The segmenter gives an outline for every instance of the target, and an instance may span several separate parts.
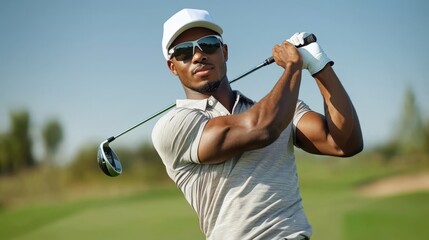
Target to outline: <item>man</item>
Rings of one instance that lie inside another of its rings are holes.
[[[363,147],[362,137],[358,118],[351,101],[332,68],[330,60],[316,42],[301,48],[293,46],[301,44],[307,33],[299,33],[273,48],[273,57],[277,65],[283,68],[284,72],[268,94],[256,103],[231,88],[227,76],[228,47],[222,40],[222,28],[213,22],[207,10],[183,9],[164,22],[162,48],[169,70],[179,78],[183,86],[187,100],[177,100],[177,106],[159,120],[153,130],[152,137],[154,145],[165,165],[168,174],[180,189],[199,217],[201,229],[208,239],[310,239],[311,227],[302,208],[294,157],[294,145],[310,153],[347,157],[359,153]],[[324,99],[325,116],[314,112],[298,98],[302,69],[309,70],[316,82]]]

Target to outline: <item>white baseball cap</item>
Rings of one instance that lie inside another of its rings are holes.
[[[177,37],[182,33],[187,30],[191,28],[198,27],[206,28],[214,31],[220,34],[224,33],[223,32],[222,28],[218,25],[213,22],[211,17],[209,13],[205,10],[191,9],[182,9],[167,20],[164,24],[162,43],[162,49],[164,56],[167,60],[169,59],[168,52],[170,46]]]

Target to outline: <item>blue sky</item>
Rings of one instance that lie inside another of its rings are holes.
[[[208,1],[69,0],[1,0],[0,5],[0,132],[5,132],[10,126],[9,115],[12,110],[27,109],[32,116],[32,131],[36,152],[41,153],[41,129],[47,120],[56,117],[62,124],[66,135],[61,149],[69,159],[77,149],[93,143],[98,143],[111,136],[119,133],[174,102],[176,98],[185,98],[180,82],[168,71],[161,49],[162,27],[164,21],[181,8],[197,8],[209,10],[214,20],[224,28],[224,40],[229,46],[228,75],[230,79],[258,64],[271,55],[271,47],[299,31],[313,32],[321,45],[335,63],[334,68],[355,104],[360,118],[366,144],[370,146],[384,141],[393,134],[400,112],[406,87],[412,87],[417,97],[417,102],[425,119],[429,118],[429,83],[427,75],[429,50],[428,44],[429,2],[421,0],[400,1],[396,0],[362,1],[352,0],[316,1]],[[262,98],[272,87],[281,73],[281,69],[274,64],[254,72],[232,86],[255,100]],[[300,97],[315,110],[323,111],[321,99],[316,85],[309,74],[304,74]],[[134,147],[149,138],[154,120],[121,137],[112,144]]]

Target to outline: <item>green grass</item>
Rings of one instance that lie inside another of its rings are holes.
[[[365,206],[360,207],[348,212],[345,216],[344,227],[345,237],[350,240],[367,239],[417,239],[427,239],[429,233],[428,229],[429,205],[429,193],[418,193],[387,198],[379,199]]]
[[[73,239],[104,239],[167,239],[171,238],[178,239],[204,239],[199,228],[196,217],[189,205],[185,201],[177,189],[161,189],[159,190],[151,190],[144,193],[136,194],[124,197],[101,199],[96,199],[44,206],[38,206],[9,211],[3,211],[0,215],[0,224],[3,229],[0,233],[0,239],[13,239],[18,240],[30,239],[34,240],[41,239],[60,239],[64,240]]]
[[[416,193],[416,194],[382,198],[374,198],[359,196],[355,190],[358,185],[388,176],[399,174],[424,171],[428,169],[426,164],[419,166],[411,164],[405,165],[388,165],[368,159],[353,159],[349,160],[321,157],[298,161],[298,167],[301,189],[305,210],[313,227],[313,239],[346,240],[360,239],[405,239],[401,236],[414,236],[421,239],[427,238],[427,231],[422,231],[429,215],[429,193]],[[394,234],[388,235],[382,235],[377,238],[371,234],[377,231],[382,233],[389,231]],[[373,227],[370,232],[367,223],[370,222]],[[383,209],[378,213],[375,209]],[[398,216],[402,216],[401,221],[398,220]],[[412,223],[419,220],[419,223]],[[408,235],[411,231],[413,235]]]
[[[304,206],[314,230],[313,239],[320,240],[388,239],[390,240],[415,238],[420,239],[427,237],[427,218],[429,214],[429,192],[424,192],[391,197],[373,198],[359,196],[354,190],[356,186],[383,177],[407,172],[422,171],[422,167],[417,167],[410,164],[398,167],[393,165],[389,166],[372,161],[359,159],[337,160],[322,157],[308,159],[302,155],[297,163]],[[204,239],[199,227],[196,215],[177,188],[171,183],[165,187],[102,198],[101,197],[83,198],[71,201],[47,201],[17,208],[0,210],[0,239],[22,240],[77,239],[187,239]],[[105,182],[122,182],[123,178],[112,179],[106,178]]]

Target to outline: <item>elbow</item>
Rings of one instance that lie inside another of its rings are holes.
[[[260,142],[262,146],[260,147],[264,147],[269,145],[276,141],[279,137],[282,131],[280,128],[274,127],[265,127],[265,128],[258,130],[259,134],[259,142]]]
[[[362,138],[360,138],[359,141],[354,141],[353,144],[350,144],[341,151],[340,157],[347,158],[353,157],[363,151],[364,147],[364,144]]]
[[[247,122],[246,121],[246,126],[247,134],[252,143],[252,148],[261,148],[269,145],[276,141],[279,137],[287,125],[283,122],[265,118],[264,119],[258,118],[249,118]]]
[[[358,154],[363,151],[363,144],[361,145],[356,147],[350,150],[344,151],[343,150],[343,155],[341,157],[345,158],[349,158],[354,156]]]

